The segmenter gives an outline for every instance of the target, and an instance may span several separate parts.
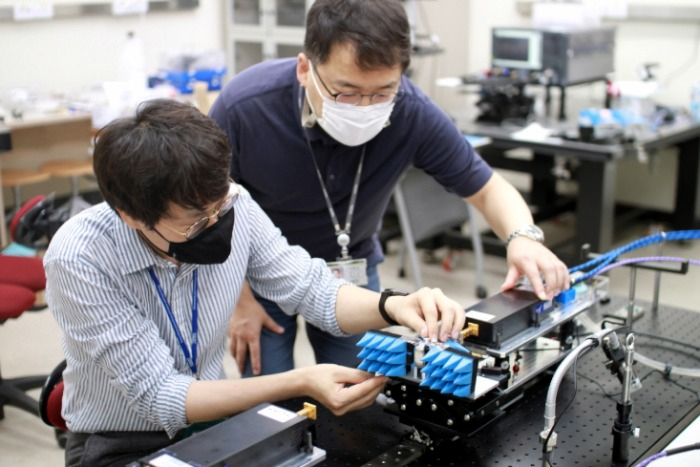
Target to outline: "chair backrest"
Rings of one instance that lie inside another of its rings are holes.
[[[39,409],[42,420],[48,425],[57,428],[61,430],[68,431],[66,423],[61,414],[64,386],[62,376],[67,364],[64,359],[52,372],[48,377],[42,389],[39,399]]]
[[[399,182],[406,203],[407,213],[415,242],[417,243],[449,229],[461,226],[470,218],[469,205],[459,196],[448,191],[433,178],[422,171],[411,167],[404,174]]]

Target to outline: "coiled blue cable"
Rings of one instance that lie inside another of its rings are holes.
[[[636,240],[628,244],[610,251],[582,264],[569,269],[570,274],[592,268],[584,274],[576,278],[572,285],[588,279],[598,274],[603,269],[621,255],[634,250],[658,243],[669,241],[678,241],[700,239],[700,230],[685,230],[681,231],[662,232]]]

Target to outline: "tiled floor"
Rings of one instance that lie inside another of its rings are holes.
[[[3,377],[48,373],[62,359],[59,331],[49,312],[26,313],[19,319],[0,324],[0,361]],[[14,408],[6,408],[6,418],[0,422],[0,466],[22,466],[27,467],[54,466],[63,465],[63,452],[57,447],[52,431],[37,418]],[[466,307],[479,300],[474,296],[473,273],[473,255],[469,252],[462,252],[457,257],[454,271],[445,271],[440,264],[423,263],[422,270],[425,285],[438,287]],[[667,275],[662,276],[660,301],[665,305],[700,311],[700,268],[692,268],[687,276]],[[386,261],[380,268],[383,286],[409,290],[413,288],[412,277],[398,278],[398,245],[391,241]],[[505,260],[498,257],[486,256],[486,285],[490,294],[497,292],[502,281],[506,270]],[[664,246],[663,254],[700,259],[700,240],[683,245],[671,244]],[[654,274],[646,271],[638,273],[636,292],[637,298],[650,300],[653,295]],[[611,292],[626,296],[629,290],[629,271],[622,269],[611,272]],[[667,459],[676,467],[700,465],[700,454],[696,451]],[[297,365],[308,365],[314,361],[302,334],[297,345]],[[648,234],[644,227],[626,232],[624,237],[617,239],[616,247]],[[235,373],[232,359],[227,358],[227,370],[232,377]],[[649,252],[637,251],[635,256],[658,254],[654,246]],[[700,437],[698,429],[686,436],[691,440],[697,441]],[[438,251],[436,257],[441,258],[445,251]]]

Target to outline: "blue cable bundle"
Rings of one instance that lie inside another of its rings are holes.
[[[619,256],[628,252],[654,244],[669,241],[678,241],[700,239],[700,230],[685,230],[681,231],[663,232],[645,237],[601,255],[596,258],[582,264],[569,269],[570,274],[592,268],[583,274],[576,278],[572,285],[583,281],[595,276]]]

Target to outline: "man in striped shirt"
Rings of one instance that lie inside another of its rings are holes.
[[[338,415],[370,405],[388,379],[338,365],[319,365],[252,379],[226,379],[222,365],[231,310],[235,308],[244,279],[289,314],[299,313],[308,321],[334,335],[357,334],[396,321],[433,340],[456,338],[464,323],[463,309],[436,289],[423,289],[411,295],[393,297],[378,311],[379,294],[336,279],[322,260],[311,258],[301,247],[290,246],[246,190],[228,179],[231,151],[227,139],[215,123],[191,106],[164,99],[143,103],[135,117],[113,121],[98,133],[94,154],[94,168],[100,190],[106,201],[67,221],[53,238],[44,260],[47,276],[47,301],[63,332],[63,348],[67,361],[63,413],[70,430],[66,452],[66,466],[123,465],[177,441],[190,425],[220,419],[260,404],[303,396],[312,397]]]

